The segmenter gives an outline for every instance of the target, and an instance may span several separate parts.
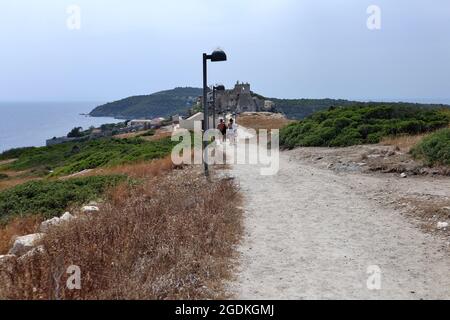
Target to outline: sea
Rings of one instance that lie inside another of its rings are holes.
[[[124,120],[104,117],[92,117],[85,115],[97,106],[103,104],[103,102],[0,102],[0,152],[13,148],[35,146],[45,146],[46,140],[55,137],[65,136],[73,127],[81,127],[86,129],[92,126],[98,127],[103,124],[112,123],[117,123]]]

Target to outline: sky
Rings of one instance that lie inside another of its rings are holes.
[[[450,100],[450,1],[446,0],[224,0],[38,0],[0,0],[0,101],[111,101],[137,94],[146,94],[179,86],[202,86],[202,52],[210,53],[217,48],[225,50],[228,56],[228,62],[209,63],[209,82],[223,84],[230,88],[237,80],[251,83],[253,91],[269,97],[290,98],[339,98],[365,100],[424,100],[429,101]],[[373,18],[373,11],[366,11],[375,4],[380,12],[376,17],[379,28],[368,28],[367,22]],[[80,10],[79,20],[68,8],[74,5]]]

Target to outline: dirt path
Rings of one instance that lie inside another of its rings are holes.
[[[230,291],[239,299],[411,299],[450,299],[450,255],[445,241],[423,232],[407,219],[392,208],[382,206],[368,195],[387,182],[377,176],[351,174],[341,175],[329,170],[318,168],[294,158],[292,154],[281,152],[279,174],[272,176],[260,176],[259,166],[243,165],[234,165],[230,173],[235,176],[245,197],[245,237],[239,249],[241,256],[235,282],[230,284]],[[367,283],[369,266],[378,266],[381,271],[381,290],[368,290]]]

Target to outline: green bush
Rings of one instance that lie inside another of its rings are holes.
[[[24,153],[37,148],[33,147],[26,147],[24,148],[16,148],[5,151],[4,152],[0,154],[0,160],[6,160],[13,159],[17,158]]]
[[[20,215],[42,214],[45,218],[50,218],[62,214],[69,206],[76,205],[81,205],[89,201],[97,199],[108,188],[116,185],[121,181],[125,180],[125,176],[115,175],[108,176],[96,176],[54,181],[46,180],[32,181],[0,192],[0,222],[3,223],[7,222],[9,218]]]
[[[450,121],[450,114],[437,109],[424,108],[398,104],[386,105],[376,105],[360,104],[360,105],[332,108],[328,110],[315,113],[303,121],[292,123],[281,130],[280,139],[281,146],[292,148],[300,146],[329,146],[333,147],[354,145],[368,143],[378,143],[384,136],[402,134],[415,134],[434,130],[447,126]]]
[[[450,165],[450,129],[446,128],[438,131],[425,138],[412,149],[411,153],[416,159],[420,159],[424,160],[427,165]]]
[[[93,169],[98,167],[111,166],[115,165],[159,158],[164,157],[169,154],[176,143],[167,138],[154,141],[146,141],[140,138],[126,139],[113,139],[106,138],[102,139],[80,142],[72,142],[46,147],[25,149],[14,153],[18,159],[6,167],[13,170],[23,170],[30,169],[34,170],[42,175],[49,174],[56,176],[75,173],[87,169]]]

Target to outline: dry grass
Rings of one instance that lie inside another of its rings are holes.
[[[267,113],[243,113],[237,117],[237,123],[245,127],[255,129],[255,130],[264,129],[270,130],[271,129],[280,129],[293,121],[287,119],[283,116],[279,114]]]
[[[115,134],[114,138],[125,139],[131,138],[140,137],[145,140],[149,141],[153,141],[162,139],[168,137],[170,137],[172,133],[169,131],[163,130],[158,128],[153,136],[141,136],[144,134],[149,130],[129,133],[116,135]]]
[[[393,146],[397,148],[397,149],[407,153],[428,134],[421,134],[419,135],[410,135],[392,136],[383,138],[380,144],[385,145]]]
[[[39,225],[42,220],[42,218],[38,216],[30,216],[26,217],[19,217],[14,219],[4,226],[0,226],[0,255],[5,254],[10,250],[14,237],[35,233]]]
[[[13,286],[0,288],[0,296],[15,299],[191,299],[224,298],[223,280],[230,276],[230,269],[235,247],[242,232],[238,190],[231,180],[216,180],[208,181],[195,169],[179,170],[154,178],[145,173],[145,164],[133,168],[126,166],[117,169],[138,177],[147,177],[144,183],[132,186],[124,184],[113,190],[99,213],[81,218],[63,226],[52,229],[43,241],[45,251],[23,261],[19,259],[13,274]],[[64,285],[68,276],[65,272],[69,265],[78,265],[81,269],[82,289],[71,291]]]
[[[154,177],[159,176],[179,167],[174,165],[170,155],[162,159],[159,159],[148,162],[143,162],[132,164],[126,164],[113,167],[109,168],[101,168],[93,170],[87,173],[87,175],[102,175],[121,174],[126,175],[132,178],[137,178],[137,179]]]

